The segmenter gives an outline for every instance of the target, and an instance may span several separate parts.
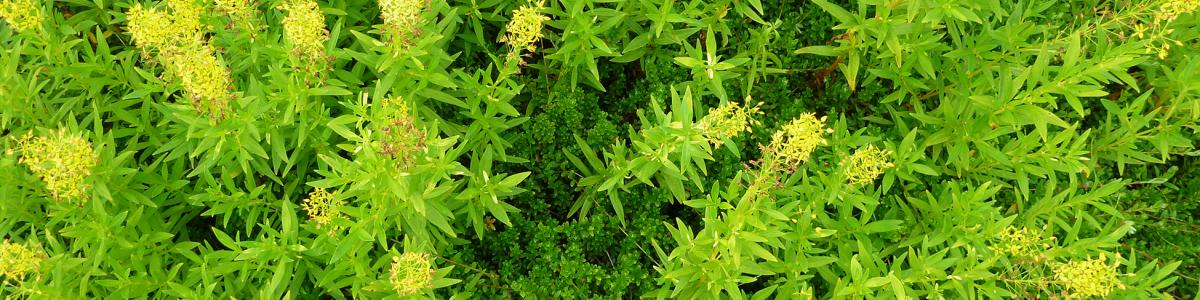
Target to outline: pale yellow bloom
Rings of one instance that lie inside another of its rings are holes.
[[[1105,262],[1105,256],[1099,258],[1082,261],[1074,261],[1052,265],[1055,280],[1064,287],[1067,292],[1067,298],[1076,299],[1095,297],[1107,297],[1114,288],[1123,289],[1124,287],[1117,277],[1116,267],[1118,263],[1110,265]]]
[[[751,107],[743,107],[735,102],[729,102],[728,104],[715,108],[709,110],[709,113],[698,122],[699,126],[704,129],[704,134],[711,144],[716,145],[720,145],[723,138],[732,138],[737,136],[744,132],[751,132],[751,125],[758,123],[753,119],[753,115],[760,113],[758,105]]]
[[[312,0],[292,0],[281,5],[280,9],[289,12],[282,22],[286,39],[293,48],[294,53],[301,58],[309,62],[323,61],[325,57],[325,44],[329,38],[329,33],[325,26],[325,18],[316,2]]]
[[[1025,227],[1007,226],[1000,234],[989,248],[995,251],[1012,257],[1026,259],[1039,260],[1043,258],[1045,252],[1052,246],[1044,240],[1037,232]]]
[[[850,156],[846,164],[845,174],[850,184],[866,184],[872,182],[881,175],[885,169],[893,167],[893,164],[889,161],[890,151],[880,149],[876,148],[872,145],[868,145],[866,148],[860,149]]]
[[[143,7],[139,2],[126,12],[128,23],[128,31],[131,35],[135,43],[144,48],[149,47],[163,47],[174,42],[177,32],[173,27],[170,14],[156,9],[151,9]]]
[[[5,280],[10,281],[23,281],[26,276],[33,274],[39,274],[42,262],[47,258],[42,249],[35,247],[31,247],[21,244],[10,243],[6,238],[0,245],[0,275],[3,275]]]
[[[307,212],[309,219],[318,224],[318,227],[323,226],[327,226],[331,223],[333,219],[338,217],[340,213],[339,207],[341,203],[330,193],[321,187],[309,194],[309,196],[302,204],[303,209]]]
[[[1155,15],[1155,19],[1168,22],[1174,21],[1178,16],[1189,14],[1200,8],[1200,1],[1196,0],[1165,0],[1162,5]]]
[[[157,48],[168,51],[179,47],[187,48],[200,43],[202,38],[202,25],[199,17],[203,14],[204,8],[192,0],[168,0],[167,2],[171,8],[171,13],[162,10],[144,7],[139,3],[135,4],[126,13],[128,24],[128,30],[137,45],[143,48]]]
[[[230,92],[232,85],[231,73],[216,56],[212,47],[206,43],[187,48],[163,52],[162,58],[168,72],[178,79],[195,109],[200,113],[215,119],[223,119],[229,110],[228,102],[234,97]]]
[[[0,0],[0,19],[6,20],[11,27],[23,32],[38,29],[43,20],[41,9],[36,0]]]
[[[414,295],[428,288],[432,288],[432,282],[435,272],[429,255],[424,253],[416,253],[408,252],[393,258],[393,262],[391,266],[389,280],[400,296],[407,296]]]
[[[1142,23],[1137,23],[1132,26],[1133,34],[1131,35],[1135,38],[1144,38],[1145,34],[1148,30],[1148,28]]]
[[[205,12],[205,7],[195,0],[166,0],[172,12],[168,13],[158,9],[146,8],[136,3],[127,13],[130,33],[139,47],[157,49],[159,54],[158,58],[168,73],[180,83],[194,109],[201,114],[217,120],[224,119],[229,111],[229,103],[234,97],[231,91],[233,87],[230,71],[216,55],[215,49],[204,39],[204,28],[201,22],[201,17]]]
[[[833,131],[824,127],[825,117],[818,118],[812,113],[805,113],[784,126],[778,131],[773,134],[771,141],[767,148],[766,152],[778,167],[793,169],[807,161],[812,152],[819,146],[828,144],[822,135]]]
[[[542,30],[546,21],[550,18],[540,13],[543,3],[539,2],[534,6],[523,6],[513,11],[513,16],[506,28],[506,35],[501,37],[500,41],[505,42],[513,47],[513,52],[509,53],[513,56],[518,55],[522,49],[527,50],[531,52],[536,50],[536,43],[543,35]]]
[[[1146,44],[1145,53],[1155,55],[1160,59],[1166,59],[1173,45],[1183,45],[1170,35],[1175,32],[1171,25],[1178,17],[1194,13],[1200,6],[1200,0],[1166,0],[1156,2],[1146,2],[1152,3],[1142,7],[1150,9],[1149,14],[1152,20],[1133,20],[1127,24],[1133,38],[1144,39]]]
[[[18,148],[21,154],[19,162],[24,164],[45,183],[51,197],[57,200],[80,201],[86,200],[86,195],[90,187],[86,182],[97,162],[96,155],[90,143],[80,136],[68,133],[65,128],[48,137],[34,136],[29,134],[18,140]]]
[[[172,17],[174,30],[178,30],[179,37],[189,40],[200,40],[202,31],[201,17],[204,12],[204,7],[197,3],[196,0],[166,0],[167,4],[173,10]]]
[[[384,22],[383,30],[386,37],[395,47],[399,48],[409,45],[414,39],[420,35],[421,19],[421,14],[429,0],[379,0],[379,4],[381,9],[381,17]]]

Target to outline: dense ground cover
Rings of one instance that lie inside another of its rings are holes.
[[[490,0],[348,0],[86,1],[0,0],[0,148],[0,294],[20,298],[513,298],[546,299],[617,298],[1195,298],[1200,284],[1200,134],[1198,1],[958,1],[564,0],[535,2]]]

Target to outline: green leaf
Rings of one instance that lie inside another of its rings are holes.
[[[607,194],[608,194],[610,201],[616,215],[622,226],[626,225],[624,207],[616,191],[611,189]]]
[[[343,115],[332,120],[327,123],[327,126],[336,133],[346,139],[352,141],[358,141],[362,139],[355,133],[345,126],[347,124],[353,123],[359,120],[356,116],[350,115]]]
[[[855,20],[851,13],[839,6],[831,3],[825,0],[813,0],[812,2],[820,7],[828,13],[837,19],[840,23],[845,24],[854,24]]]
[[[848,84],[851,90],[856,90],[857,86],[857,77],[860,66],[860,58],[855,52],[850,52],[848,55],[847,64],[839,65],[838,67],[842,72],[846,78]]]
[[[903,220],[881,220],[879,221],[872,222],[862,227],[862,231],[869,234],[876,233],[886,232],[891,231],[898,230],[902,228]]]
[[[335,86],[329,86],[324,86],[313,88],[309,90],[310,94],[316,96],[342,96],[351,95],[352,92],[343,88]]]
[[[676,63],[682,66],[690,68],[696,68],[704,66],[705,64],[704,62],[694,58],[688,57],[675,57],[674,59]]]

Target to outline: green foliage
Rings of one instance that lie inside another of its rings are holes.
[[[1194,298],[1200,250],[1195,159],[1200,112],[1197,3],[1185,0],[1048,2],[1026,1],[766,1],[554,0],[540,1],[306,0],[128,1],[104,2],[0,0],[0,254],[0,295],[13,298],[58,299],[93,298],[707,298]]]

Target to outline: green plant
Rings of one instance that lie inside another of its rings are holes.
[[[533,1],[463,0],[0,1],[0,283],[0,296],[32,299],[119,298],[757,298],[1169,298],[1195,295],[1196,237],[1194,161],[1200,112],[1196,0],[1044,2],[964,1],[557,0]]]

